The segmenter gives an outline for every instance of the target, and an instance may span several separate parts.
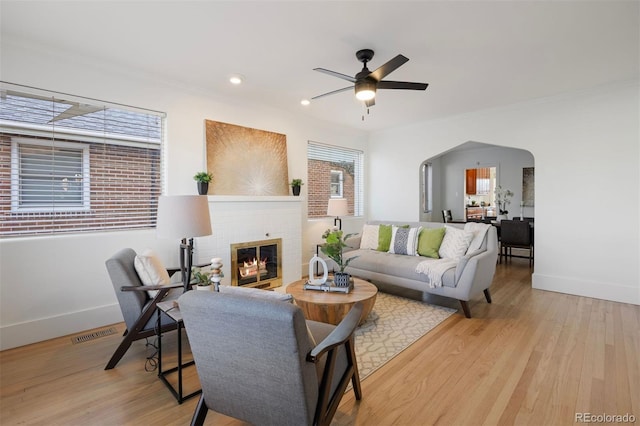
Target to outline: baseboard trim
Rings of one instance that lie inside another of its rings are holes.
[[[76,333],[124,321],[118,303],[99,307],[52,317],[38,319],[33,321],[26,322],[4,326],[0,328],[0,351]]]
[[[626,286],[614,283],[599,282],[572,278],[534,273],[532,276],[532,288],[542,290],[558,292],[568,294],[637,305],[640,305],[640,287],[636,287]]]

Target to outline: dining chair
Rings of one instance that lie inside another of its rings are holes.
[[[502,220],[500,223],[500,246],[500,257],[499,261],[501,262],[503,254],[506,262],[507,258],[513,257],[512,252],[512,248],[524,249],[528,249],[529,253],[528,257],[529,261],[529,267],[531,267],[533,263],[533,242],[531,225],[528,221],[512,220]]]
[[[452,211],[450,210],[442,210],[443,221],[444,223],[448,223],[452,221],[453,220],[452,215]]]

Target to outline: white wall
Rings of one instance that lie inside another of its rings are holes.
[[[535,191],[536,243],[533,288],[543,289],[640,305],[639,232],[640,211],[639,94],[638,81],[633,81],[560,96],[377,132],[370,136],[368,152],[371,170],[385,170],[369,174],[369,218],[375,219],[417,220],[419,216],[418,177],[420,162],[468,141],[475,141],[531,151],[535,159]]]
[[[301,177],[306,180],[307,169],[306,150],[307,141],[312,140],[360,149],[365,149],[367,136],[365,132],[313,120],[302,114],[296,116],[266,106],[242,103],[234,99],[224,99],[202,89],[159,80],[153,76],[136,74],[135,70],[123,70],[108,64],[97,63],[90,58],[71,56],[47,47],[26,45],[6,38],[2,38],[0,74],[5,81],[167,112],[167,194],[196,194],[196,187],[192,175],[205,167],[204,120],[208,119],[287,134],[287,151],[290,177]],[[129,246],[139,250],[149,247],[156,248],[171,264],[175,249],[166,242],[156,240],[154,231],[138,231],[75,236],[8,239],[0,240],[0,350],[121,321],[121,317],[114,292],[105,270],[104,261],[118,249]],[[306,203],[302,203],[303,247],[311,247],[316,238],[314,224],[308,226],[306,218]],[[298,264],[303,268],[306,249]]]

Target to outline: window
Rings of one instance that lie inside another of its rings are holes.
[[[27,139],[16,138],[12,143],[11,211],[51,211],[58,210],[67,211],[85,209],[89,209],[89,157],[87,144],[67,143],[60,142],[55,145],[49,142],[40,142]]]
[[[329,198],[344,198],[348,199],[349,213],[358,216],[363,216],[363,169],[364,157],[362,151],[322,144],[308,141],[308,218],[327,217],[327,207]]]
[[[433,209],[432,202],[433,204],[433,189],[432,178],[433,168],[431,163],[423,163],[421,167],[422,183],[422,209],[424,213],[430,213]]]
[[[330,194],[331,198],[343,198],[343,171],[333,170],[331,171],[330,186]]]
[[[0,211],[0,236],[5,237],[61,233],[148,228],[155,226],[157,202],[162,186],[161,168],[164,115],[161,113],[60,94],[3,83],[0,94]]]

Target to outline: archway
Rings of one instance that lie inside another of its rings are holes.
[[[466,208],[470,200],[483,198],[466,194],[465,185],[466,169],[488,168],[495,167],[495,178],[494,187],[500,185],[505,189],[511,190],[514,194],[508,207],[509,218],[521,216],[521,201],[525,204],[522,208],[522,215],[529,217],[535,217],[534,189],[533,172],[535,165],[533,154],[525,150],[470,141],[423,161],[420,167],[420,221],[442,221],[442,210],[451,210],[454,219],[464,220],[466,216]]]

